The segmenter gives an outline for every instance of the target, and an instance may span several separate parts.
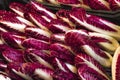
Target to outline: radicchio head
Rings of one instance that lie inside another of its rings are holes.
[[[49,50],[49,46],[50,46],[49,42],[47,42],[45,41],[32,38],[27,38],[29,39],[25,39],[22,43],[22,47],[23,46],[26,48],[30,48],[42,50]]]
[[[72,31],[68,31],[65,36],[65,42],[72,47],[76,46],[75,47],[79,49],[80,49],[86,53],[91,56],[101,64],[106,67],[110,67],[111,65],[112,60],[112,56],[107,52],[102,50],[93,42],[88,34],[89,33],[84,32],[86,31],[80,30],[70,30]]]
[[[25,52],[24,57],[26,60],[27,61],[33,62],[37,62],[50,68],[53,69],[52,65],[50,64],[51,60],[50,54],[46,53],[48,52],[44,50],[38,50],[30,48],[31,49],[27,49]]]
[[[106,73],[102,67],[98,62],[88,55],[86,54],[82,54],[82,53],[78,55],[75,57],[75,63],[78,68],[78,73],[81,78],[85,80],[95,80],[93,79],[98,80],[110,80],[106,74],[104,73]]]
[[[47,67],[37,63],[33,63],[27,62],[29,63],[19,63],[21,64],[17,63],[10,63],[8,66],[8,74],[11,75],[11,77],[15,77],[16,79],[16,76],[12,76],[13,75],[13,74],[19,76],[17,77],[22,77],[23,79],[30,80],[38,80],[42,79],[47,80],[53,80],[52,74],[53,76],[53,70]]]
[[[10,46],[16,48],[23,48],[22,44],[21,46],[23,40],[27,39],[25,38],[27,37],[15,34],[9,32],[5,32],[3,33],[2,33],[1,37],[3,42],[4,42]]]

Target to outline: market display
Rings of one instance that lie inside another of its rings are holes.
[[[53,12],[45,6],[40,3],[35,1],[31,1],[25,4],[17,2],[14,2],[9,5],[10,11],[4,10],[0,10],[0,37],[1,35],[0,42],[0,79],[3,80],[119,80],[120,76],[119,64],[120,62],[119,58],[120,49],[119,45],[120,37],[120,26],[109,21],[103,18],[87,13],[85,9],[76,7],[82,3],[84,7],[90,8],[106,10],[117,10],[120,6],[115,4],[120,3],[120,1],[114,0],[94,0],[91,2],[86,2],[90,0],[81,0],[81,2],[77,0],[58,0],[57,2],[52,0],[46,0],[49,2],[57,5],[62,4],[66,4],[75,6],[69,10],[61,9],[56,12]],[[96,5],[88,5],[93,4],[93,1]],[[114,5],[108,3],[114,3]],[[93,7],[97,5],[98,7]]]

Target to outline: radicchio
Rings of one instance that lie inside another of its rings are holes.
[[[94,29],[96,27],[96,29],[93,30],[92,28],[90,29],[91,28],[87,28],[93,31],[97,32],[111,36],[117,39],[118,41],[120,37],[119,38],[120,30],[120,26],[110,22],[104,19],[97,16],[91,15],[86,15],[87,17],[87,23],[89,23],[89,24],[94,26]]]
[[[36,11],[45,15],[49,18],[52,19],[56,19],[57,18],[55,14],[53,13],[47,8],[38,2],[32,1],[28,4],[30,4],[32,9],[36,10]]]
[[[77,68],[73,65],[63,61],[62,60],[58,58],[54,58],[52,62],[52,64],[56,71],[57,70],[61,70],[65,72],[74,73],[72,74],[77,73]]]
[[[120,9],[120,0],[108,0],[108,1],[110,4],[110,6],[113,11],[118,10]]]
[[[28,26],[34,26],[32,23],[25,19],[21,17],[17,16],[13,16],[13,17],[7,15],[5,16],[0,19],[0,23],[4,25],[6,26],[4,27],[8,27],[6,28],[11,29],[17,32],[19,32],[24,33],[24,29]]]
[[[29,39],[25,39],[22,43],[22,47],[23,46],[26,48],[30,48],[42,50],[49,50],[50,43],[49,45],[49,43],[45,41],[32,38],[27,38]]]
[[[98,17],[93,15],[89,15],[85,13],[87,12],[83,9],[79,8],[75,8],[72,10],[71,11],[69,15],[70,17],[71,18],[79,24],[79,25],[84,27],[88,29],[89,30],[97,32],[104,34],[109,35],[116,38],[118,41],[120,39],[120,35],[119,37],[120,33],[120,27],[119,26],[108,21],[103,19],[103,18]]]
[[[106,74],[104,73],[106,73],[100,64],[95,60],[91,57],[86,54],[81,53],[79,54],[75,57],[75,63],[78,68],[78,73],[80,77],[84,80],[110,80]]]
[[[48,17],[45,16],[40,14],[41,13],[32,12],[28,13],[28,14],[30,18],[36,25],[42,29],[49,31],[48,30],[47,26],[49,23]],[[46,18],[45,19],[45,17],[46,17]]]
[[[50,54],[52,57],[56,57],[61,59],[66,62],[73,64],[75,64],[73,62],[74,56],[72,51],[70,47],[62,44],[56,43],[52,44],[50,46],[50,52],[51,50]]]
[[[89,4],[92,9],[101,10],[110,10],[110,8],[109,3],[105,0],[91,0],[93,1],[89,1]]]
[[[39,50],[33,49],[29,48],[31,49],[27,49],[24,55],[24,57],[26,60],[27,61],[33,62],[37,62],[50,68],[53,69],[52,65],[50,64],[51,60],[51,59],[50,55],[46,52],[48,51],[43,50]]]
[[[111,68],[112,72],[112,80],[119,80],[120,74],[120,67],[119,69],[120,65],[119,67],[120,59],[120,47],[118,47],[115,52],[113,57],[112,66],[112,70]]]
[[[22,44],[21,46],[23,40],[27,39],[25,38],[27,37],[15,34],[9,32],[5,32],[3,33],[2,33],[1,37],[3,42],[4,42],[10,46],[16,48],[23,48]]]
[[[72,29],[70,25],[63,21],[58,19],[55,19],[51,21],[48,26],[49,30],[54,33],[65,33],[67,31]]]
[[[75,24],[71,21],[69,17],[69,12],[71,11],[68,10],[62,9],[58,11],[57,10],[56,14],[58,18],[59,18],[70,25],[71,27],[75,28]]]
[[[9,7],[9,8],[17,14],[21,16],[22,17],[24,17],[24,13],[28,11],[25,10],[27,10],[25,6],[26,5],[18,2],[14,2],[10,4]]]
[[[13,74],[17,74],[18,75],[24,79],[29,80],[38,80],[42,79],[47,80],[53,80],[52,74],[53,76],[53,70],[40,64],[36,63],[32,63],[28,62],[29,63],[20,63],[22,64],[16,63],[10,63],[8,66],[8,73],[9,75],[10,73],[11,77],[15,77],[16,76],[12,76]]]
[[[12,48],[9,48],[5,49],[2,53],[3,58],[4,57],[6,61],[11,62],[17,62],[21,63],[25,62],[23,56],[24,55],[23,52]]]
[[[4,10],[0,10],[0,17],[9,16],[17,16],[17,14],[13,13],[14,12]]]
[[[86,31],[80,30],[71,30],[67,32],[65,36],[65,42],[72,47],[78,47],[76,48],[80,49],[86,53],[91,56],[102,65],[106,67],[110,67],[111,66],[112,56],[107,52],[100,49],[91,39]]]
[[[101,34],[102,33],[89,32],[89,34],[91,38],[95,43],[96,41],[96,45],[97,44],[103,49],[109,51],[115,51],[119,45],[118,41],[112,37],[107,35]]]
[[[25,31],[26,35],[32,37],[36,39],[47,41],[49,41],[51,34],[50,32],[43,30],[39,28],[26,28]]]

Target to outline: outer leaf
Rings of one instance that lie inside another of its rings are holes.
[[[27,35],[28,36],[41,40],[49,41],[51,34],[50,32],[37,28],[27,28],[26,27],[25,32]]]
[[[53,32],[54,33],[65,33],[67,31],[72,29],[70,25],[69,27],[69,23],[68,25],[67,23],[63,21],[58,19],[53,19],[55,20],[52,20],[48,26],[49,30]]]
[[[14,2],[10,4],[9,7],[10,9],[22,17],[24,17],[24,13],[28,11],[25,10],[27,10],[25,6],[26,5],[18,2]]]
[[[89,1],[89,4],[92,9],[101,10],[110,10],[110,8],[109,3],[105,0],[91,0],[93,1]]]
[[[6,49],[6,50],[2,52],[2,56],[9,62],[17,62],[21,63],[25,62],[23,58],[23,54],[24,56],[23,52],[12,48],[10,48]]]
[[[4,10],[0,10],[0,17],[3,17],[7,15],[8,16],[17,16],[17,14],[13,13],[14,12]]]
[[[10,46],[11,46],[15,48],[23,48],[22,43],[23,40],[25,40],[25,37],[20,35],[15,34],[7,32],[6,33],[2,33],[1,38],[2,36],[2,41],[4,42]]]
[[[112,80],[119,80],[120,78],[120,70],[119,66],[120,60],[120,47],[118,47],[115,52],[114,57],[113,55],[112,68]]]
[[[52,57],[56,57],[61,59],[66,62],[73,64],[73,62],[74,56],[72,51],[69,46],[63,45],[64,44],[55,43],[53,44],[51,44],[50,47],[51,53],[50,53]]]
[[[52,62],[52,64],[56,71],[57,70],[61,70],[65,72],[73,73],[77,73],[77,68],[73,65],[63,61],[62,60],[58,58],[54,58]]]
[[[13,17],[7,15],[5,16],[0,19],[0,23],[4,25],[9,29],[13,29],[14,31],[21,32],[23,33],[25,28],[28,26],[34,26],[32,23],[25,19],[21,17],[17,16],[13,16]]]
[[[29,39],[25,39],[22,43],[22,45],[26,48],[30,48],[42,50],[49,50],[49,43],[45,41],[40,40],[32,38],[27,38]]]
[[[39,12],[41,12],[48,17],[54,19],[56,19],[56,15],[53,13],[48,9],[44,6],[38,2],[31,1],[29,4],[33,7],[32,8]]]
[[[102,33],[89,32],[89,34],[93,41],[97,43],[99,45],[104,49],[108,51],[115,51],[119,45],[118,41],[115,39],[107,35],[101,34]]]
[[[0,44],[0,53],[1,53],[8,48],[10,48],[8,45],[4,44]]]
[[[114,10],[119,10],[120,8],[120,0],[108,0],[108,1],[110,4],[111,9]]]
[[[69,24],[72,28],[75,28],[76,25],[71,21],[69,17],[69,12],[71,11],[62,9],[60,10],[56,13],[57,17],[61,19],[65,22]]]
[[[50,64],[51,60],[50,55],[46,52],[48,51],[41,50],[31,49],[27,49],[24,56],[26,57],[24,58],[28,61],[35,62],[37,62],[50,68],[53,69],[52,65]]]
[[[63,21],[58,19],[53,19],[55,20],[52,20],[48,26],[49,30],[53,32],[54,33],[64,33],[69,30],[72,29],[70,25],[69,27],[69,23],[68,25],[67,23]]]
[[[42,29],[47,30],[48,30],[47,25],[48,25],[50,20],[49,19],[49,18],[40,14],[36,12],[31,12],[27,14],[29,15],[29,16],[32,21],[38,26]],[[46,17],[46,18],[45,19],[45,17]]]

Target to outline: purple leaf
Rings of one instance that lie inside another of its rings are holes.
[[[110,7],[113,11],[118,10],[120,9],[120,0],[108,0],[109,4],[110,2]]]
[[[31,5],[32,9],[36,10],[37,12],[42,13],[48,17],[52,19],[56,19],[56,15],[53,13],[48,9],[44,6],[38,2],[31,1],[29,4]]]
[[[69,12],[71,11],[68,10],[62,9],[58,11],[57,10],[56,14],[58,18],[59,18],[70,25],[72,28],[76,28],[74,27],[76,26],[69,17]]]
[[[106,67],[110,67],[112,59],[112,56],[107,52],[100,49],[91,39],[87,32],[86,32],[82,30],[72,30],[68,32],[67,32],[65,36],[65,42],[72,47],[76,47],[76,48],[80,49],[86,53],[91,56],[101,64]]]
[[[5,49],[2,53],[3,58],[4,57],[6,61],[11,62],[17,62],[21,63],[25,62],[23,58],[23,54],[24,56],[23,52],[12,48],[9,48]]]
[[[42,79],[49,80],[47,79],[52,80],[53,80],[52,74],[53,76],[53,70],[40,64],[36,63],[24,63],[20,64],[16,63],[12,63],[8,65],[8,69],[10,74],[12,71],[12,75],[13,73],[18,75],[23,78],[27,80],[34,80],[32,79],[37,80]]]
[[[49,19],[48,17],[40,14],[40,13],[35,12],[32,12],[28,13],[28,14],[30,18],[37,26],[41,28],[41,29],[48,30],[47,24],[48,25],[50,20]]]
[[[80,80],[80,78],[76,75],[72,73],[68,72],[65,72],[61,70],[56,70],[53,75],[54,79],[55,80]]]
[[[54,33],[65,33],[67,31],[72,29],[70,25],[63,21],[58,19],[55,19],[51,21],[48,26],[49,30]]]
[[[77,73],[77,68],[73,65],[63,61],[64,60],[62,60],[58,58],[54,58],[52,62],[52,64],[56,71],[57,70],[61,70],[65,72],[73,73]]]
[[[14,12],[4,10],[0,10],[0,17],[9,16],[17,16],[17,14],[13,13]]]
[[[120,30],[119,26],[108,21],[102,18],[92,15],[90,15],[86,14],[85,10],[80,8],[75,8],[72,10],[71,11],[69,15],[71,19],[72,18],[75,22],[76,20],[76,23],[85,28],[92,31],[98,32],[104,34],[109,35],[113,37],[114,37],[119,40],[120,39],[119,34],[120,36]]]
[[[13,17],[7,15],[5,16],[0,19],[0,23],[4,25],[9,29],[11,29],[17,32],[19,32],[24,33],[24,29],[29,26],[33,27],[34,25],[32,23],[25,19],[21,17],[17,16],[13,16]]]
[[[37,62],[52,69],[53,69],[53,68],[50,63],[51,61],[50,55],[46,52],[48,51],[43,50],[29,49],[27,49],[24,55],[26,60],[29,61],[33,62]]]
[[[98,44],[100,47],[101,48],[108,51],[115,51],[119,45],[118,41],[110,36],[102,34],[101,33],[89,32],[89,34],[91,38],[93,41],[94,43],[95,41],[97,45]]]
[[[85,54],[80,54],[76,56],[75,59],[75,63],[78,68],[78,73],[81,78],[87,80],[95,80],[93,79],[97,80],[101,80],[104,79],[105,80],[109,80],[109,79],[105,73],[107,73],[105,71],[99,63],[91,57]]]
[[[50,46],[51,53],[50,53],[52,57],[56,57],[61,59],[66,62],[73,64],[73,62],[74,56],[72,51],[70,47],[62,44],[56,43],[52,44]]]
[[[9,8],[17,14],[21,16],[22,17],[24,17],[24,13],[28,11],[27,10],[25,6],[26,5],[18,2],[14,2],[10,4],[9,7]]]
[[[43,30],[39,28],[27,28],[26,27],[25,32],[27,35],[28,36],[32,37],[36,39],[42,40],[49,41],[51,34],[50,32]]]
[[[26,48],[32,48],[42,50],[49,50],[49,43],[45,41],[32,38],[27,38],[29,39],[25,39],[22,43],[22,45]]]
[[[92,9],[99,10],[110,10],[110,6],[109,3],[105,0],[91,0],[93,1],[89,1],[89,5]]]
[[[8,32],[4,33],[2,33],[1,37],[4,42],[10,46],[16,48],[23,48],[22,43],[23,39],[24,41],[26,37],[24,36],[19,35]]]

